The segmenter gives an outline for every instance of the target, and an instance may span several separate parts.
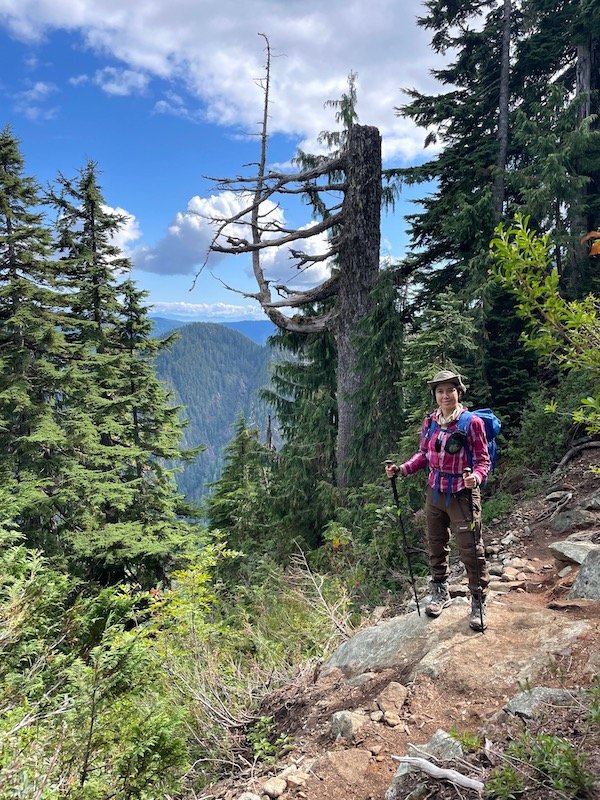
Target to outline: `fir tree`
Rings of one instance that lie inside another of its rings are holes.
[[[61,478],[64,442],[60,419],[62,411],[63,371],[66,355],[61,327],[64,298],[52,258],[52,237],[40,211],[40,195],[34,179],[24,175],[24,164],[18,143],[8,126],[0,136],[0,479],[12,496],[12,513],[30,542],[52,548],[52,535],[57,522],[56,507],[62,492]]]
[[[273,500],[282,519],[282,526],[289,539],[298,538],[312,548],[321,543],[322,531],[331,510],[329,503],[321,503],[320,487],[331,487],[335,483],[336,461],[337,408],[336,399],[336,350],[333,338],[330,334],[309,334],[301,335],[281,331],[271,340],[274,347],[279,347],[287,356],[274,364],[272,378],[272,388],[261,393],[275,410],[283,443],[278,456],[277,478],[272,491]]]
[[[247,426],[244,416],[240,414],[236,424],[234,437],[225,449],[225,465],[219,480],[213,484],[213,489],[206,502],[206,511],[211,529],[218,531],[225,539],[229,547],[237,551],[246,561],[230,569],[236,577],[253,572],[256,567],[256,561],[265,557],[283,560],[283,555],[289,551],[289,542],[281,536],[272,510],[271,487],[273,479],[274,456],[271,450],[259,442],[257,428]]]
[[[184,456],[178,448],[181,431],[177,408],[171,406],[168,395],[154,374],[153,357],[166,343],[151,338],[151,324],[143,303],[144,293],[137,290],[130,280],[122,278],[131,266],[112,241],[123,223],[123,217],[109,212],[97,181],[95,164],[90,162],[75,181],[60,178],[61,193],[50,192],[50,199],[58,210],[59,245],[72,296],[66,335],[70,350],[68,373],[69,396],[65,425],[77,461],[69,477],[74,496],[71,515],[64,528],[70,556],[84,562],[93,577],[109,582],[131,577],[145,584],[164,578],[166,565],[192,536],[192,529],[180,515],[192,513],[177,495],[172,472],[166,465]]]

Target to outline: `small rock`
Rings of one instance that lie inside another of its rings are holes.
[[[296,764],[291,764],[286,767],[280,772],[279,777],[287,780],[288,776],[298,771],[298,768]]]
[[[409,744],[408,750],[408,754],[412,756],[422,757],[423,752],[439,760],[444,761],[454,758],[459,758],[463,756],[463,749],[461,744],[453,737],[442,729],[438,730],[425,745],[417,745]]]
[[[398,714],[394,712],[390,711],[384,714],[384,722],[390,727],[396,727],[401,724],[401,720]]]
[[[565,690],[540,687],[535,688],[520,693],[511,699],[504,707],[506,711],[514,715],[529,718],[535,718],[538,714],[542,706],[555,704],[559,705],[572,704],[575,702],[573,694]]]
[[[384,716],[384,712],[380,710],[369,713],[371,714],[370,715],[370,720],[376,723],[380,722],[383,718]]]
[[[549,549],[557,560],[563,563],[568,563],[581,564],[589,553],[595,550],[600,550],[600,546],[592,543],[573,539],[569,539],[549,545]]]
[[[572,565],[568,565],[558,572],[558,577],[563,578],[570,574],[573,570],[573,566]]]
[[[488,588],[491,591],[501,594],[507,594],[510,590],[510,585],[507,583],[503,583],[499,581],[490,581]]]
[[[392,680],[376,698],[377,706],[386,714],[389,712],[398,712],[402,707],[405,702],[408,695],[408,688],[397,682]]]
[[[550,528],[557,533],[565,533],[583,528],[584,529],[593,527],[596,521],[596,514],[576,508],[570,511],[565,511],[558,514],[550,521]]]
[[[517,569],[521,569],[525,567],[528,563],[527,560],[519,557],[515,557],[510,560],[510,566],[511,566]]]
[[[264,793],[269,797],[274,799],[279,797],[283,794],[287,787],[287,783],[285,779],[278,777],[271,778],[264,784],[263,789]]]
[[[600,546],[587,555],[580,568],[574,583],[568,595],[570,599],[579,598],[586,598],[592,600],[600,600]]]
[[[290,787],[298,788],[302,787],[306,784],[309,779],[309,775],[306,773],[298,770],[287,778],[287,782]]]
[[[558,490],[552,492],[545,497],[545,500],[549,502],[560,502],[568,499],[571,493],[567,491],[562,491]]]
[[[238,798],[238,800],[261,800],[261,797],[251,792],[243,792]]]
[[[331,737],[337,740],[342,739],[352,739],[357,732],[364,724],[366,720],[365,716],[354,712],[344,711],[340,711],[333,714],[331,720]]]

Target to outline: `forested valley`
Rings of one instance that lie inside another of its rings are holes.
[[[145,298],[131,277],[131,264],[113,241],[124,219],[107,208],[94,161],[43,191],[29,174],[9,123],[0,134],[0,616],[0,797],[81,800],[192,798],[216,778],[274,758],[286,745],[258,710],[265,695],[300,668],[324,658],[377,606],[400,612],[411,592],[403,525],[417,575],[429,574],[415,512],[422,506],[423,477],[398,482],[400,518],[381,462],[411,455],[431,399],[425,381],[440,367],[464,374],[470,407],[491,406],[503,422],[500,462],[484,492],[486,522],[509,512],[519,497],[534,492],[570,448],[597,444],[600,431],[600,332],[598,290],[600,255],[600,6],[583,0],[536,0],[450,3],[428,0],[422,21],[436,51],[453,53],[450,65],[438,72],[440,94],[428,97],[408,88],[407,105],[390,111],[416,120],[434,151],[429,160],[415,167],[377,170],[377,203],[390,208],[404,185],[423,185],[423,197],[407,221],[411,248],[399,263],[377,257],[366,284],[349,254],[357,234],[347,213],[331,222],[332,277],[325,290],[285,299],[297,313],[289,325],[262,288],[268,317],[279,325],[266,359],[263,349],[229,331],[213,351],[211,326],[189,326],[185,334],[155,338]],[[336,107],[340,128],[329,159],[301,154],[300,163],[315,174],[303,184],[315,220],[327,223],[332,211],[318,200],[320,186],[345,201],[361,180],[348,155],[366,129],[357,120],[353,83]],[[254,380],[243,385],[248,409],[237,417],[222,466],[177,486],[177,476],[187,464],[201,463],[211,426],[225,426],[198,381],[224,395],[242,393],[228,346],[250,367]],[[185,369],[175,398],[170,372]],[[206,497],[196,492],[199,480],[212,482]],[[363,213],[376,226],[381,206]],[[379,231],[369,230],[369,247],[379,243]],[[228,363],[214,363],[211,352],[220,352]]]

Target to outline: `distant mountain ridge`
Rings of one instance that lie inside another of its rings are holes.
[[[233,436],[235,422],[242,412],[248,423],[256,425],[261,432],[266,431],[268,409],[258,396],[259,390],[269,384],[270,348],[252,341],[248,336],[223,324],[196,322],[181,325],[178,338],[169,350],[159,354],[156,361],[157,375],[172,387],[176,400],[184,407],[183,417],[189,421],[184,433],[184,447],[193,447],[203,443],[207,448],[177,476],[179,488],[188,499],[198,501],[207,491],[207,485],[219,478],[223,464],[223,449]]]
[[[217,324],[239,332],[258,344],[264,345],[269,337],[275,333],[277,329],[275,325],[268,320],[241,320],[239,321],[212,323],[202,323],[205,324]],[[158,316],[149,315],[154,325],[154,335],[159,337],[188,325],[198,324],[194,321],[181,320]]]

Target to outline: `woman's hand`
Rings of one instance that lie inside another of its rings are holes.
[[[466,469],[463,473],[464,484],[467,489],[472,490],[478,486],[478,482],[476,477],[471,469]]]
[[[395,478],[400,472],[399,467],[391,461],[385,461],[385,469],[387,477],[391,479]]]

